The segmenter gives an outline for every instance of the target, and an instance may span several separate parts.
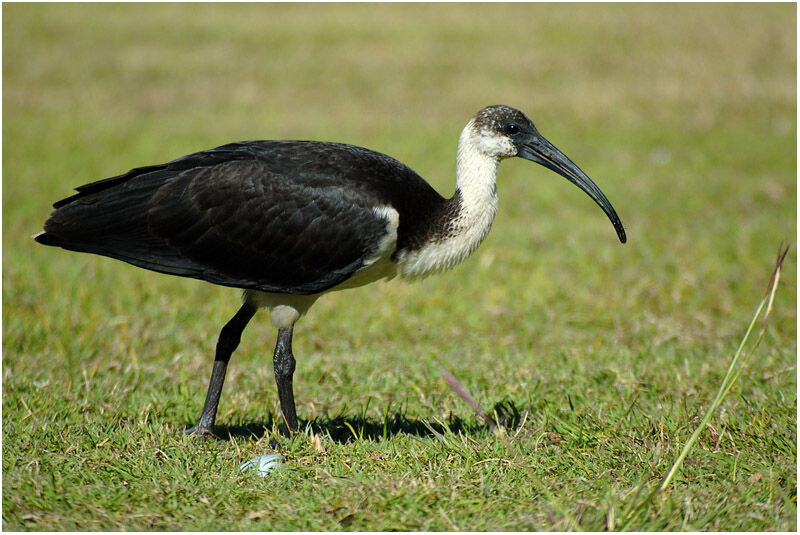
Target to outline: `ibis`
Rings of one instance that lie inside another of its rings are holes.
[[[242,141],[184,156],[168,163],[135,168],[123,174],[80,186],[76,194],[59,201],[35,241],[45,245],[110,257],[153,271],[197,279],[243,290],[242,305],[220,331],[206,399],[198,422],[182,432],[197,435],[212,434],[229,359],[239,343],[243,330],[259,309],[267,309],[277,334],[273,363],[283,421],[281,428],[291,433],[299,429],[292,384],[296,363],[292,350],[293,326],[322,294],[396,277],[415,279],[451,268],[471,254],[488,234],[498,207],[496,179],[500,162],[512,156],[527,159],[560,174],[588,194],[605,212],[622,244],[626,241],[625,229],[612,204],[587,174],[540,134],[530,119],[514,108],[500,105],[485,107],[470,119],[461,133],[457,146],[455,191],[451,198],[443,197],[408,166],[384,154],[357,146],[319,141]]]

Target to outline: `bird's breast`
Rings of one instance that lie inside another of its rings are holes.
[[[422,244],[416,247],[399,250],[395,255],[398,266],[398,274],[405,278],[418,278],[450,269],[465,259],[474,252],[487,235],[491,227],[497,208],[496,195],[490,197],[483,203],[465,203],[458,191],[451,202],[451,207],[440,216],[441,220],[436,225],[440,230],[430,235]]]

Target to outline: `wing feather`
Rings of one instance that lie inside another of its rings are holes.
[[[82,186],[76,194],[55,204],[55,210],[36,241],[50,245],[112,257],[151,270],[206,280],[218,284],[265,291],[305,294],[321,292],[348,279],[386,245],[387,222],[374,208],[393,204],[436,203],[442,198],[411,170],[387,156],[356,147],[318,142],[246,142],[227,145],[184,157],[167,164],[134,169],[125,174]]]

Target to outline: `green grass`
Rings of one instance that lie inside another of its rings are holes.
[[[67,5],[5,4],[3,10],[3,530],[605,530],[795,530],[797,514],[796,249],[796,7],[792,5]],[[584,194],[554,174],[518,160],[502,164],[499,178],[500,212],[481,250],[454,271],[416,283],[393,282],[325,296],[295,329],[296,393],[303,432],[288,440],[273,434],[278,407],[270,359],[275,334],[263,312],[247,329],[230,368],[218,418],[222,440],[201,442],[175,435],[201,412],[217,331],[238,307],[237,291],[138,270],[120,262],[41,247],[31,241],[55,202],[83,183],[234,140],[270,138],[328,139],[368,146],[407,162],[443,193],[451,194],[456,138],[467,119],[483,105],[506,103],[524,109],[548,138],[587,171],[610,198],[628,228],[629,243],[620,246],[603,214]],[[642,501],[660,482],[711,403],[765,286],[781,239],[792,245],[765,338],[667,490]],[[442,378],[442,367],[454,374],[480,403],[505,418],[507,437],[496,436]],[[288,458],[288,469],[266,479],[236,473],[238,463],[277,448]]]

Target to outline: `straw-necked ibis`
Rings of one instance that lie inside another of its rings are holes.
[[[291,348],[294,324],[322,294],[397,276],[415,278],[452,268],[475,250],[488,233],[497,209],[496,176],[501,159],[518,156],[545,166],[577,185],[601,207],[612,223],[621,242],[626,242],[625,230],[612,205],[591,179],[558,149],[545,139],[522,112],[506,106],[490,106],[479,111],[462,130],[457,149],[455,194],[445,199],[413,170],[389,156],[356,146],[316,141],[252,141],[229,144],[78,187],[77,194],[57,202],[36,242],[115,258],[146,269],[244,289],[242,306],[220,332],[206,400],[199,421],[185,432],[202,435],[212,431],[229,359],[238,345],[242,331],[259,308],[267,308],[278,332],[274,355],[274,369],[284,421],[290,431],[298,428],[292,384],[295,361]]]

